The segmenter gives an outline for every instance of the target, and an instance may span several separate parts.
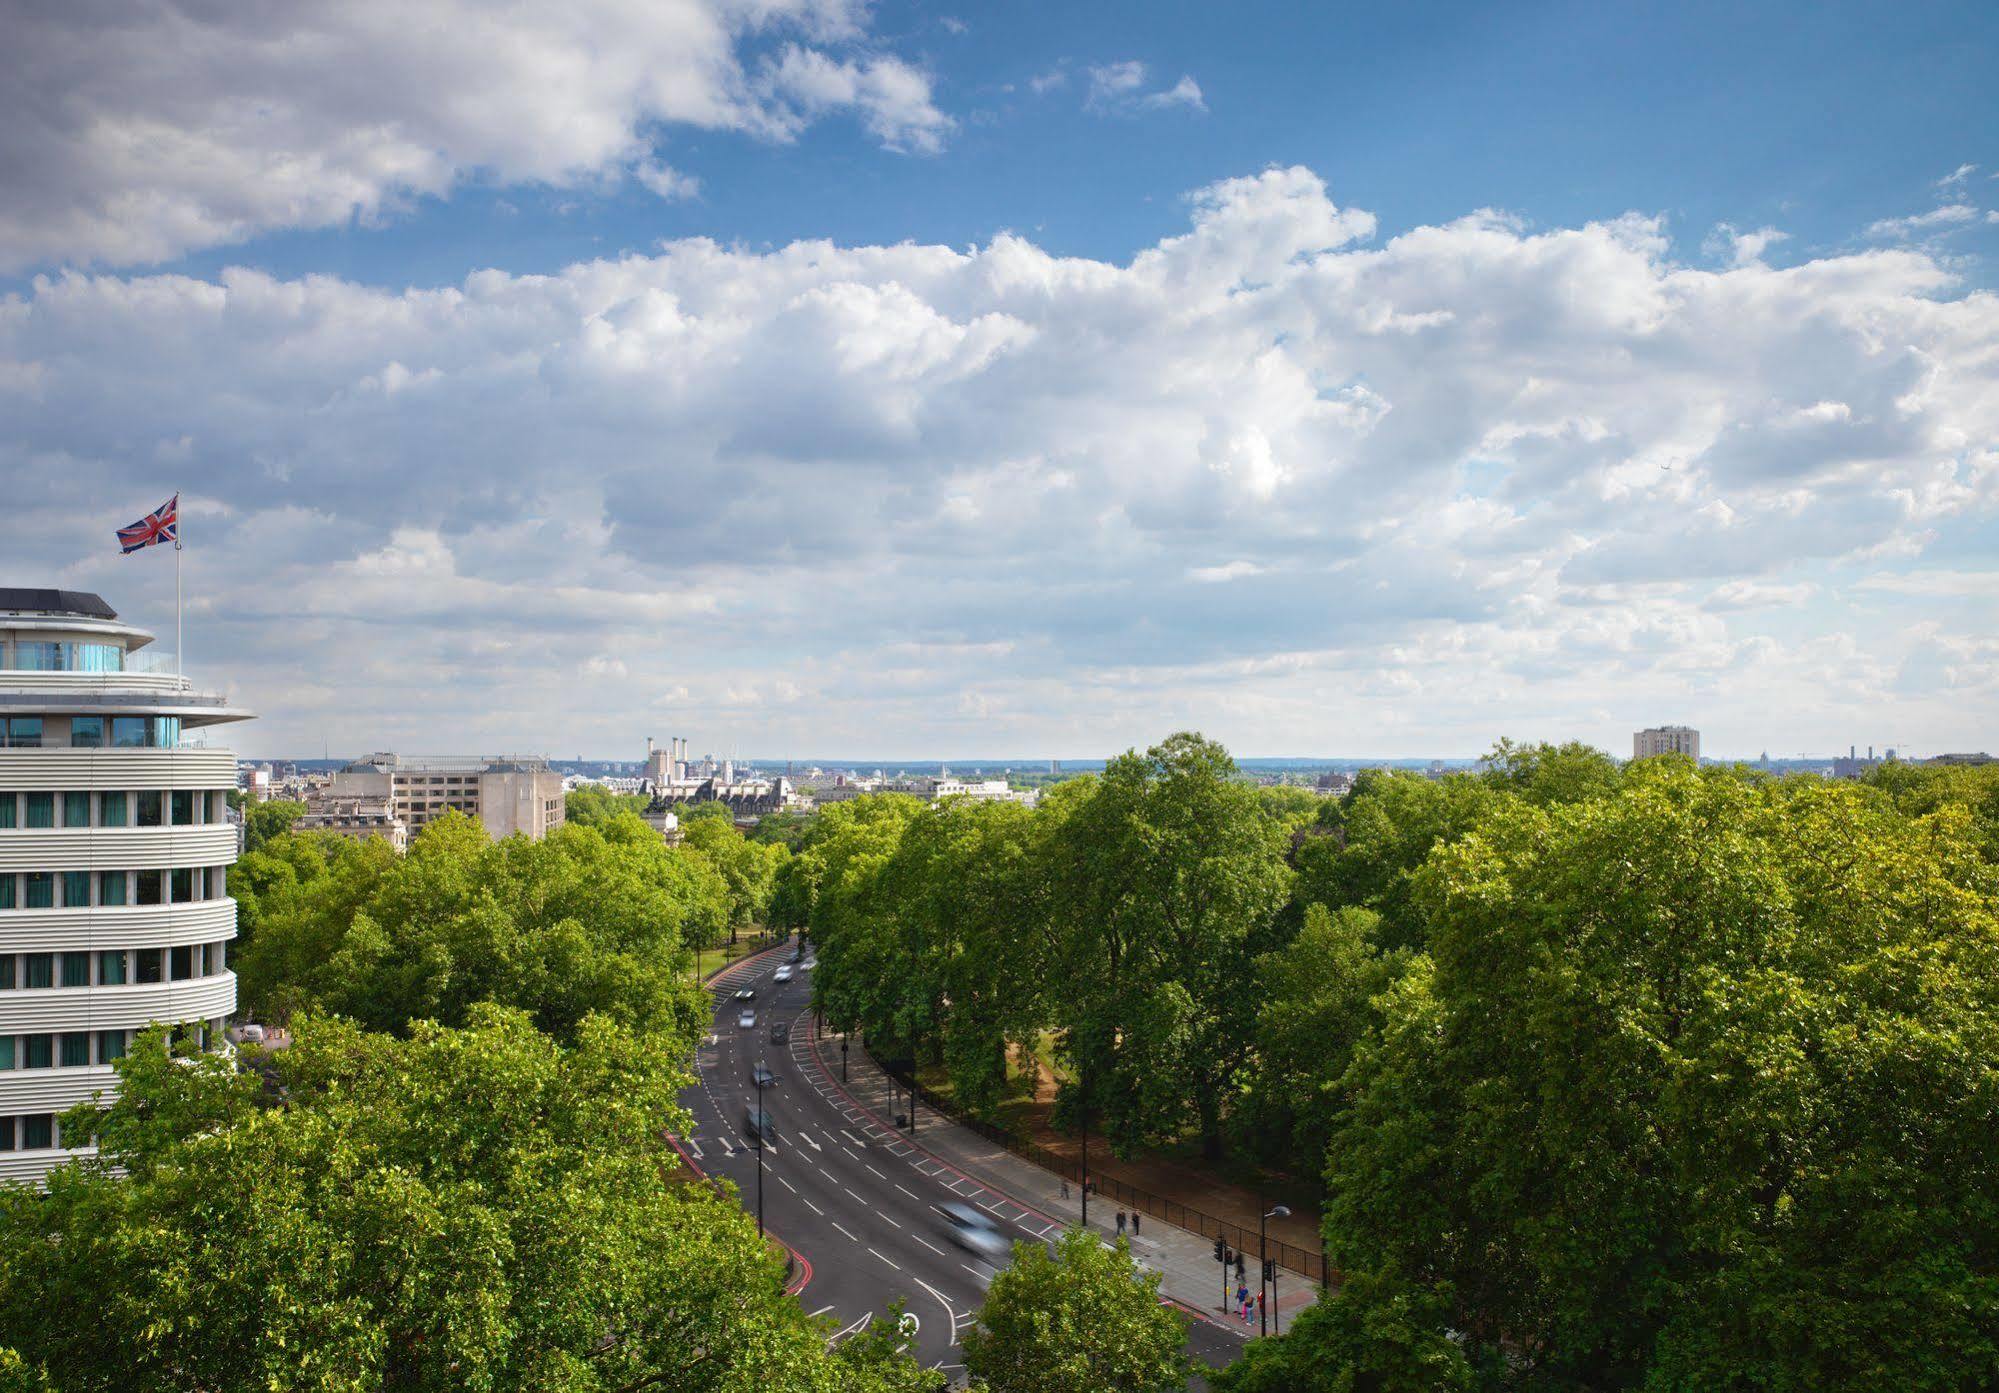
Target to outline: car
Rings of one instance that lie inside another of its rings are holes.
[[[789,1039],[790,1023],[785,1021],[773,1022],[770,1031],[770,1039],[773,1044],[787,1044]]]
[[[1012,1246],[999,1231],[992,1218],[983,1212],[961,1203],[949,1202],[939,1208],[946,1221],[946,1234],[952,1243],[994,1264],[1006,1259]]]
[[[805,972],[812,972],[816,967],[816,959],[809,959],[799,964],[799,970]]]
[[[754,1143],[762,1145],[774,1145],[778,1139],[776,1127],[768,1111],[759,1108],[752,1107],[745,1109],[744,1122],[745,1135]]]
[[[778,1075],[765,1065],[759,1064],[752,1069],[751,1077],[754,1086],[760,1089],[774,1086],[780,1081]]]
[[[751,1010],[745,1009],[739,1014],[738,1021],[739,1028],[746,1029],[752,1029],[756,1026],[757,1020],[756,1014]]]
[[[733,999],[738,1002],[747,1002],[755,999],[756,993],[753,988],[746,987],[734,992]]]
[[[777,983],[784,983],[792,980],[793,970],[791,966],[787,964],[778,966],[774,973],[773,980]]]

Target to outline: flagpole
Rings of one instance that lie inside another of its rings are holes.
[[[178,490],[175,496],[175,540],[174,545],[176,561],[176,676],[184,675],[182,640],[181,528],[182,524],[178,507]]]

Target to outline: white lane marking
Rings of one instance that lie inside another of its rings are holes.
[[[781,1175],[773,1176],[789,1191],[795,1194],[798,1193],[793,1186],[786,1180]]]
[[[841,1339],[852,1334],[871,1323],[874,1317],[871,1311],[830,1335],[827,1341],[829,1347]]]
[[[875,1168],[870,1164],[863,1163],[869,1170],[879,1178],[885,1179],[889,1178],[884,1173]]]
[[[902,1225],[888,1216],[883,1212],[877,1209],[876,1212],[879,1217],[897,1229],[901,1229]]]
[[[859,1241],[856,1236],[834,1221],[832,1226],[852,1241]]]
[[[914,1281],[937,1300],[944,1308],[950,1324],[952,1346],[957,1344],[957,1332],[960,1318],[949,1302],[938,1290],[919,1278],[913,1278]]]
[[[799,1134],[801,1138],[815,1151],[823,1151],[823,1147],[817,1141],[813,1139],[808,1131],[801,1130]]]
[[[698,1141],[692,1138],[687,1138],[687,1146],[693,1158],[698,1160],[704,1158],[703,1152]]]
[[[894,1270],[901,1271],[901,1267],[890,1259],[871,1247],[866,1250],[888,1265]]]
[[[857,1204],[866,1205],[866,1201],[854,1191],[842,1185],[843,1191],[849,1195]]]
[[[897,1183],[894,1187],[913,1200],[917,1200],[921,1204],[921,1198],[906,1188]]]
[[[835,1308],[829,1304],[809,1313],[809,1318],[816,1318],[825,1314]]]
[[[843,1128],[841,1130],[841,1135],[854,1145],[865,1148],[866,1143],[853,1136]]]
[[[940,1256],[947,1256],[943,1250],[930,1242],[919,1235],[911,1234],[913,1239]]]
[[[824,1218],[824,1211],[819,1209],[810,1199],[801,1196],[802,1201],[818,1215]]]

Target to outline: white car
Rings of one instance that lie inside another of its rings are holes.
[[[785,983],[792,980],[793,971],[791,965],[780,965],[774,972],[773,981],[777,983]]]
[[[757,1017],[753,1011],[745,1010],[738,1016],[738,1026],[743,1029],[754,1029]]]

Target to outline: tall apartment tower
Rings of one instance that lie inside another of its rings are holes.
[[[237,780],[234,752],[183,744],[185,732],[249,716],[181,676],[141,661],[153,635],[126,623],[94,593],[0,587],[0,1180],[40,1182],[51,1167],[91,1148],[62,1135],[58,1113],[115,1087],[114,1065],[136,1032],[157,1021],[185,1029],[191,1044],[217,1043],[236,1003],[236,981],[226,964],[226,945],[236,934],[236,905],[227,895],[227,869],[237,858],[239,834],[225,803]]]
[[[1687,755],[1698,763],[1700,756],[1700,735],[1698,730],[1685,726],[1663,726],[1637,731],[1633,737],[1633,759],[1640,759],[1661,754],[1675,753]]]

